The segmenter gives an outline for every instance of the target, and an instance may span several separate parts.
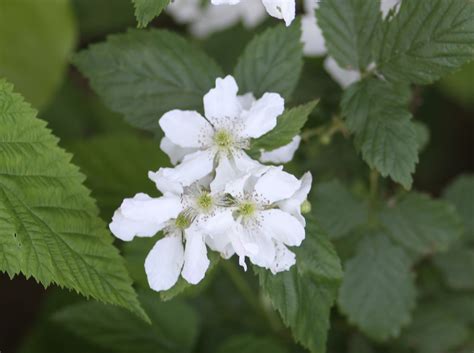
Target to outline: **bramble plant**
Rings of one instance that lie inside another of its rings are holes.
[[[0,2],[0,259],[0,270],[13,282],[21,275],[49,288],[35,325],[18,347],[20,353],[90,352],[243,353],[466,353],[474,350],[474,179],[471,161],[432,188],[417,177],[417,164],[423,165],[423,152],[431,147],[430,135],[435,126],[430,117],[439,103],[422,95],[438,80],[439,89],[472,114],[474,97],[472,67],[474,56],[474,0],[181,0],[48,0],[43,4],[33,0],[5,0]],[[434,167],[447,143],[440,142],[431,159]],[[436,174],[441,168],[424,167],[424,174]],[[443,119],[453,119],[444,107]]]

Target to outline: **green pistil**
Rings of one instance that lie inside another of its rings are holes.
[[[214,141],[217,146],[222,150],[228,150],[232,147],[234,142],[233,139],[232,135],[227,131],[223,130],[218,130],[214,135]]]
[[[182,213],[180,213],[176,219],[175,223],[176,227],[180,229],[184,229],[188,228],[191,222],[190,221],[188,217]]]
[[[203,193],[198,197],[197,202],[197,204],[200,209],[204,211],[210,211],[213,205],[213,200],[210,194],[208,193]]]
[[[239,214],[244,217],[248,217],[252,216],[255,212],[256,211],[256,207],[254,203],[246,201],[240,204],[238,210]]]

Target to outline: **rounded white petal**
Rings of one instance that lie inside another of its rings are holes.
[[[242,0],[238,6],[241,14],[243,24],[247,28],[253,28],[259,24],[265,19],[266,15],[266,11],[264,7],[260,1],[250,0]]]
[[[213,130],[209,123],[197,112],[193,111],[172,110],[164,114],[159,121],[160,126],[169,140],[179,146],[186,148],[200,148],[205,141],[213,136]]]
[[[256,99],[253,94],[252,92],[241,95],[237,97],[241,105],[242,109],[247,110],[249,110],[254,103],[255,103]]]
[[[109,227],[113,234],[118,238],[125,241],[130,241],[136,236],[145,237],[149,237],[153,236],[164,227],[165,222],[177,216],[182,210],[180,199],[174,195],[170,195],[158,198],[152,198],[145,194],[140,193],[129,199],[125,199],[122,203],[120,208],[115,212]]]
[[[306,56],[322,56],[326,54],[327,50],[325,44],[325,40],[323,36],[322,32],[318,24],[316,16],[314,14],[308,14],[303,16],[301,22],[302,31],[302,35],[301,39],[304,45],[303,51]]]
[[[232,210],[228,209],[222,209],[217,212],[212,216],[207,219],[207,221],[202,223],[200,227],[201,231],[206,234],[206,243],[211,249],[220,253],[225,253],[228,249],[231,242],[229,235],[235,225],[235,221],[232,215]]]
[[[299,246],[305,237],[305,230],[302,224],[293,216],[287,213],[277,209],[273,209],[269,210],[261,211],[262,218],[261,222],[263,231],[275,239],[289,246]]]
[[[238,8],[242,4],[234,5],[223,4],[218,6],[213,5],[209,5],[202,9],[202,13],[197,17],[194,20],[190,28],[193,35],[201,38],[205,37],[214,32],[216,32],[232,26],[240,21],[240,15]]]
[[[269,269],[274,262],[276,253],[275,248],[275,244],[273,240],[265,234],[261,232],[256,232],[253,234],[253,238],[257,247],[257,251],[254,253],[249,253],[248,257],[252,263],[258,266]]]
[[[266,163],[282,164],[290,162],[293,158],[296,151],[299,147],[301,140],[301,136],[295,136],[290,143],[286,145],[271,151],[261,151],[260,161]]]
[[[196,149],[194,148],[184,148],[180,146],[173,143],[170,139],[165,136],[161,139],[160,146],[161,150],[165,152],[169,157],[172,164],[175,165],[181,161],[187,155],[192,153],[196,151]]]
[[[262,0],[266,10],[272,16],[279,19],[284,19],[286,26],[289,26],[295,17],[295,0]]]
[[[145,261],[145,269],[150,287],[156,291],[160,291],[167,290],[174,286],[178,279],[184,262],[184,251],[181,236],[175,235],[167,236],[157,242],[148,255]]]
[[[257,138],[271,130],[277,125],[277,117],[283,113],[284,109],[284,100],[278,93],[265,93],[262,97],[253,104],[249,110],[244,112],[242,115],[244,126],[242,133],[243,137]]]
[[[254,191],[260,196],[264,198],[266,202],[272,203],[289,198],[300,188],[301,182],[294,176],[276,167],[273,167],[260,177],[255,185]]]
[[[306,200],[311,188],[312,184],[312,176],[310,172],[306,172],[301,179],[301,187],[296,191],[294,195],[287,199],[279,202],[277,204],[280,209],[290,214],[300,221],[300,222],[304,227],[306,224],[305,218],[301,215],[301,207],[302,203]]]
[[[276,253],[274,262],[271,266],[270,269],[273,274],[279,273],[280,272],[289,270],[296,262],[296,257],[294,253],[289,250],[284,244],[280,242],[276,242],[275,247]]]
[[[214,125],[219,124],[219,120],[237,118],[240,114],[242,109],[239,101],[237,97],[238,87],[236,81],[232,76],[229,75],[224,78],[217,78],[215,88],[211,89],[204,97],[204,104],[205,116]]]
[[[176,22],[183,24],[188,23],[200,17],[201,15],[201,11],[200,0],[174,0],[167,6],[166,11],[174,18]]]
[[[324,66],[326,70],[329,74],[342,88],[346,88],[355,82],[359,81],[361,77],[360,72],[356,70],[349,70],[341,68],[338,64],[332,57],[328,57],[324,62]]]
[[[186,241],[184,255],[184,265],[182,271],[182,276],[188,283],[195,284],[199,283],[204,277],[209,266],[210,262],[207,256],[207,249],[203,238],[203,234],[193,226],[184,231],[185,233]]]
[[[381,9],[383,17],[384,18],[388,15],[389,11],[393,9],[394,9],[396,13],[398,11],[400,7],[398,6],[401,2],[401,0],[381,0]]]
[[[212,192],[219,192],[223,191],[226,185],[231,181],[241,176],[240,172],[233,166],[227,157],[218,158],[220,159],[216,168],[216,175],[210,186]]]
[[[174,179],[174,172],[173,168],[160,168],[157,172],[153,172],[149,171],[148,174],[149,179],[153,181],[160,192],[164,194],[168,194],[169,193],[179,195],[183,193],[183,185],[178,181]]]
[[[214,5],[220,5],[227,4],[234,5],[239,3],[241,1],[239,0],[211,0],[211,3]]]

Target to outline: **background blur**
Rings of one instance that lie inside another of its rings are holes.
[[[88,177],[88,185],[97,199],[104,217],[107,221],[122,198],[138,191],[147,191],[153,186],[146,181],[146,171],[167,163],[158,149],[158,143],[145,133],[132,128],[124,123],[121,116],[109,111],[88,87],[87,81],[69,64],[71,53],[87,47],[91,43],[103,41],[108,34],[122,32],[136,24],[130,0],[73,0],[71,4],[64,0],[40,1],[0,0],[0,76],[14,83],[18,91],[39,110],[39,117],[49,122],[49,126],[61,140],[61,145],[75,154],[74,160]],[[474,168],[473,148],[474,118],[474,64],[470,64],[458,72],[429,87],[415,88],[415,97],[412,108],[416,119],[423,122],[429,127],[430,135],[429,143],[421,155],[415,176],[415,188],[437,196],[450,181],[460,174],[472,172]],[[6,275],[0,274],[0,353],[25,352],[41,335],[40,331],[52,329],[45,322],[46,313],[61,305],[61,301],[74,301],[75,297],[53,288],[46,290],[34,281],[19,277],[10,280]],[[310,145],[305,155],[299,157],[304,166],[310,168],[318,181],[335,176],[341,179],[354,179],[354,173],[365,167],[347,141],[336,141],[330,146]],[[322,102],[309,124],[317,124],[329,119],[329,112],[336,110],[341,89],[324,73],[321,59],[306,59],[305,68],[297,96],[303,102],[315,97],[321,97]],[[199,43],[226,68],[232,67],[237,55],[250,37],[249,33],[238,26],[226,31],[234,36],[233,45],[223,50],[223,34],[217,34]],[[184,32],[185,28],[176,25],[164,14],[152,23],[152,27],[165,27]],[[114,170],[112,166],[117,157],[108,147],[115,143],[122,146],[123,170]],[[145,142],[158,151],[156,155],[135,155],[133,145]],[[110,174],[110,181],[97,178],[100,172]],[[94,159],[100,155],[101,165],[94,164]],[[238,312],[238,299],[233,305]]]

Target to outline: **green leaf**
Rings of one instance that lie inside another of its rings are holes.
[[[343,114],[346,119],[347,126],[355,135],[356,148],[361,151],[362,157],[371,167],[379,171],[383,177],[389,176],[395,181],[402,184],[406,189],[410,189],[412,182],[412,174],[418,161],[418,148],[419,144],[414,124],[411,120],[411,115],[407,109],[410,93],[409,87],[404,85],[395,85],[376,79],[366,79],[351,86],[344,93],[341,105]]]
[[[120,205],[124,198],[131,197],[137,193],[142,192],[153,196],[159,193],[152,181],[147,178],[148,171],[157,170],[161,167],[169,165],[168,157],[160,150],[158,141],[130,134],[119,133],[115,134],[104,135],[74,144],[70,147],[74,153],[74,161],[87,176],[86,184],[93,190],[93,194],[98,201],[99,206],[105,219],[110,219],[114,212]]]
[[[305,124],[309,116],[319,102],[317,101],[313,101],[288,110],[278,117],[276,127],[258,139],[252,140],[251,151],[257,152],[262,149],[268,151],[284,146],[290,143],[294,136],[298,135]]]
[[[139,27],[146,27],[149,22],[155,17],[159,16],[166,7],[169,4],[170,0],[132,0],[135,8],[135,15],[137,19]]]
[[[438,254],[433,260],[435,265],[442,273],[447,284],[454,289],[469,289],[474,290],[474,248],[460,248],[458,249],[454,249],[444,254]]]
[[[185,303],[177,301],[162,303],[156,293],[144,292],[140,296],[140,300],[151,320],[151,325],[139,320],[122,309],[91,302],[78,303],[65,308],[53,315],[53,320],[71,332],[98,346],[117,353],[129,353],[133,352],[148,353],[180,353],[191,352],[196,342],[198,331],[198,318],[193,309]]]
[[[392,244],[390,240],[383,234],[376,234],[376,236],[368,237],[361,241],[354,257],[346,263],[344,279],[339,294],[339,306],[342,312],[347,315],[350,322],[358,326],[365,334],[378,341],[382,341],[399,335],[401,327],[409,322],[411,312],[415,305],[416,293],[413,276],[410,270],[411,260],[402,249]]]
[[[241,335],[232,337],[219,346],[216,353],[284,353],[288,351],[277,342],[271,338],[264,338],[251,335]]]
[[[60,84],[71,53],[74,49],[76,37],[76,27],[69,0],[47,0],[41,1],[31,0],[11,1],[13,0],[0,1],[0,77],[4,77],[15,85],[17,91],[23,95],[35,108],[40,109],[46,106]]]
[[[461,217],[465,226],[465,230],[470,236],[474,236],[474,204],[473,200],[474,192],[474,175],[462,175],[456,179],[453,183],[450,184],[443,194],[444,198],[455,206],[458,213]]]
[[[234,72],[241,93],[252,92],[256,97],[260,97],[266,92],[275,92],[280,94],[286,99],[290,97],[297,84],[303,65],[303,58],[302,45],[300,41],[301,35],[301,26],[300,21],[295,21],[289,28],[281,24],[269,29],[253,38],[239,59]]]
[[[375,35],[379,30],[381,19],[380,4],[379,0],[340,0],[336,1],[321,1],[319,9],[316,12],[318,23],[322,30],[329,53],[338,63],[342,67],[348,69],[356,69],[365,70],[374,61],[371,50],[372,46],[372,42],[376,39]]]
[[[423,151],[428,144],[430,139],[430,133],[429,129],[427,125],[419,121],[413,121],[413,126],[415,130],[416,137],[418,145],[418,150],[419,152]]]
[[[459,218],[456,213],[454,207],[447,203],[442,201],[432,200],[426,195],[415,193],[408,194],[393,206],[386,207],[380,214],[380,219],[382,223],[387,229],[390,236],[394,242],[398,243],[413,252],[421,256],[447,250],[461,235],[462,229]]]
[[[429,1],[409,0],[403,0],[398,15],[385,21],[379,36],[377,66],[385,78],[395,81],[407,81],[419,84],[428,84],[455,70],[465,63],[472,60],[474,56],[474,2],[465,0],[433,0]]]
[[[123,262],[108,233],[105,225],[97,215],[98,211],[93,199],[89,196],[89,192],[82,184],[84,177],[75,165],[70,164],[71,156],[57,146],[58,139],[46,128],[46,122],[36,118],[36,112],[25,102],[21,96],[13,92],[13,86],[5,81],[0,82],[0,271],[6,272],[12,277],[21,272],[28,278],[32,276],[46,287],[52,283],[74,290],[83,295],[127,308],[146,318],[137,300]]]
[[[124,34],[109,36],[106,42],[93,45],[87,50],[81,52],[75,56],[74,62],[82,73],[88,78],[92,87],[99,95],[110,109],[124,115],[126,120],[133,126],[156,132],[159,128],[158,121],[163,114],[173,109],[194,110],[202,110],[202,97],[214,86],[216,77],[222,76],[222,72],[213,60],[196,47],[177,34],[162,30],[132,30]]]
[[[312,220],[308,219],[306,238],[302,246],[294,249],[297,259],[296,265],[289,270],[275,275],[266,270],[258,269],[260,284],[264,292],[270,299],[274,307],[280,314],[286,326],[290,327],[296,340],[306,347],[313,353],[322,353],[326,351],[327,334],[330,325],[329,318],[331,308],[334,302],[338,286],[343,275],[337,255],[328,238]]]
[[[346,235],[357,227],[367,222],[368,216],[367,204],[355,199],[353,195],[338,181],[335,180],[330,182],[321,183],[316,186],[312,199],[312,203],[315,215],[324,230],[331,238],[335,239],[340,238]]]

